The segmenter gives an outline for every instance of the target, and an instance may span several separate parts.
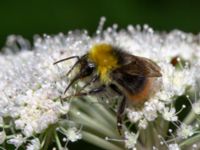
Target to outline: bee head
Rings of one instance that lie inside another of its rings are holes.
[[[75,76],[71,81],[67,87],[66,88],[64,92],[65,94],[66,92],[77,80],[82,79],[84,78],[92,75],[95,69],[96,68],[94,63],[90,62],[87,57],[87,55],[85,55],[83,56],[79,59],[78,60],[74,65],[70,71],[71,72],[75,66],[79,65],[79,69],[77,74]]]
[[[94,71],[96,67],[94,63],[89,61],[87,57],[87,55],[85,55],[81,57],[79,61],[80,67],[79,73],[76,75],[80,78],[84,78],[89,76],[92,75],[92,74]]]
[[[76,58],[78,59],[71,69],[68,71],[67,75],[69,75],[73,69],[77,66],[79,66],[79,68],[80,68],[78,72],[68,85],[65,90],[64,93],[66,93],[66,92],[71,86],[72,85],[78,80],[89,76],[93,74],[93,73],[96,68],[95,64],[94,63],[89,61],[88,58],[87,54],[85,55],[84,55],[81,57],[77,56],[73,56],[66,58],[60,60],[53,63],[54,65],[61,62],[71,59]]]

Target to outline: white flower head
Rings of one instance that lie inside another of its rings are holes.
[[[164,90],[157,92],[155,96],[158,98],[156,99],[158,99],[162,102],[166,103],[167,104],[171,103],[173,99],[171,98],[175,95],[174,94],[171,90],[171,89],[166,88],[169,90],[162,89]]]
[[[69,128],[65,133],[69,141],[74,142],[82,138],[82,134],[81,133],[77,128],[73,127],[71,128]]]
[[[194,134],[195,131],[194,130],[193,126],[184,124],[180,124],[182,125],[180,127],[177,131],[178,138],[179,137],[183,139],[186,139]]]
[[[143,113],[145,117],[148,121],[154,121],[157,117],[158,116],[156,107],[154,103],[152,102],[146,102],[143,110]]]
[[[143,113],[140,111],[136,111],[133,109],[128,109],[127,111],[127,115],[130,121],[134,123],[138,122],[142,117],[143,119]]]
[[[26,150],[40,150],[41,148],[40,146],[40,142],[38,138],[34,138],[36,139],[32,139],[29,144],[28,144],[26,148],[28,149]]]
[[[33,130],[34,132],[33,126],[31,124],[27,124],[23,130],[23,132],[26,137],[31,137],[29,136],[33,135]]]
[[[137,138],[138,140],[139,133],[135,134],[136,133],[126,131],[124,134],[125,134],[125,144],[126,148],[134,150],[136,150],[136,147],[135,147],[137,143]]]
[[[59,103],[56,111],[57,112],[59,112],[59,114],[63,114],[63,115],[68,113],[68,112],[70,108],[70,104],[66,102],[63,102],[61,106]]]
[[[148,125],[148,121],[145,119],[141,119],[139,122],[138,127],[141,129],[146,129]]]
[[[165,107],[163,110],[162,115],[165,120],[170,121],[177,121],[178,119],[178,117],[177,117],[175,108],[173,108]]]
[[[176,95],[180,96],[181,95],[185,92],[186,88],[190,86],[193,86],[194,82],[194,72],[193,74],[192,70],[183,69],[182,71],[176,71],[175,70],[174,75],[172,79],[172,87],[174,90]]]
[[[178,144],[169,144],[169,147],[168,145],[169,150],[180,150],[180,146],[179,148]]]
[[[8,143],[13,145],[17,148],[23,144],[26,140],[25,139],[21,134],[16,134],[18,135],[14,135],[16,136],[12,138],[7,141]]]
[[[3,144],[6,139],[6,133],[3,131],[1,131],[0,134],[0,144]]]
[[[52,65],[54,62],[75,55],[80,57],[87,53],[94,44],[103,43],[107,43],[134,55],[148,58],[160,66],[162,75],[163,76],[158,79],[162,81],[159,85],[160,88],[147,100],[141,109],[131,108],[127,110],[127,115],[130,122],[135,124],[138,129],[146,129],[150,121],[154,121],[161,114],[164,119],[170,121],[177,121],[177,110],[173,107],[168,109],[178,96],[184,95],[189,86],[193,86],[194,82],[200,79],[199,66],[193,67],[195,64],[200,62],[200,52],[199,35],[197,36],[176,30],[169,33],[164,33],[155,32],[147,25],[134,27],[129,25],[127,29],[117,30],[116,24],[103,31],[102,22],[97,31],[96,35],[92,36],[88,35],[87,31],[70,31],[67,35],[61,34],[52,36],[44,35],[44,37],[36,36],[32,49],[28,41],[19,36],[11,36],[8,38],[7,45],[4,49],[4,53],[0,53],[0,117],[5,117],[12,118],[17,132],[22,132],[6,142],[18,147],[23,143],[28,150],[40,149],[40,142],[37,138],[38,135],[46,133],[53,123],[59,126],[63,125],[61,121],[69,123],[63,115],[67,115],[70,109],[70,103],[61,100],[64,91],[74,74],[78,72],[76,69],[68,76],[65,75],[71,68],[77,60],[73,59]],[[84,122],[85,118],[92,122],[87,122],[88,128],[94,128],[93,123],[97,123],[98,129],[109,132],[100,134],[107,134],[120,136],[114,132],[116,127],[112,126],[115,119],[106,109],[100,109],[97,106],[98,113],[90,115],[92,107],[86,111],[84,105],[78,105],[81,102],[77,102],[75,107],[73,107],[75,112],[79,112],[80,119],[77,123]],[[181,142],[194,134],[193,125],[177,124],[177,135]],[[135,149],[139,135],[139,130],[136,134],[130,131],[125,131],[125,147],[131,149]],[[72,125],[68,130],[63,131],[66,136],[68,141],[74,142],[82,138],[81,131]],[[171,62],[175,57],[189,62],[189,65],[185,66],[179,68]],[[196,114],[200,114],[199,105],[199,100],[193,104],[193,110]],[[27,146],[25,140],[29,138],[36,136]],[[173,144],[169,145],[169,149],[177,149],[178,145]],[[65,95],[76,92],[73,87]],[[6,133],[7,137],[13,136],[13,132],[9,131],[10,136]],[[102,111],[102,117],[98,120],[97,114],[101,114]],[[2,132],[2,141],[4,141],[4,135]],[[115,102],[112,109],[116,108]],[[56,139],[57,145],[59,145],[59,141]],[[0,120],[0,125],[4,124]],[[72,114],[75,114],[72,108]],[[100,132],[96,130],[95,134]],[[128,124],[124,123],[125,127]],[[104,124],[106,126],[100,127]],[[112,123],[108,122],[112,120]]]

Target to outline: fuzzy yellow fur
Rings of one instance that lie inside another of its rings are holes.
[[[88,58],[93,62],[96,64],[98,73],[99,73],[101,81],[105,82],[103,83],[108,83],[109,81],[109,73],[110,71],[118,66],[117,61],[118,61],[113,50],[113,47],[111,45],[107,44],[95,44],[90,50],[88,54]]]

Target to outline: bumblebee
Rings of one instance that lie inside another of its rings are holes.
[[[132,55],[117,47],[115,47],[109,44],[103,43],[94,45],[85,55],[81,56],[83,57],[75,56],[69,57],[58,61],[53,64],[55,64],[71,59],[76,58],[77,60],[75,64],[72,67],[67,74],[68,74],[75,68],[79,65],[79,71],[74,77],[66,88],[64,94],[74,83],[87,77],[91,79],[84,85],[83,89],[93,83],[99,81],[100,83],[99,87],[92,89],[87,92],[78,92],[71,96],[82,96],[98,94],[98,93],[103,92],[108,88],[110,88],[115,92],[123,97],[119,105],[117,112],[117,127],[119,132],[121,131],[123,114],[128,101],[134,106],[142,105],[146,101],[147,101],[151,93],[154,86],[153,81],[157,78],[162,76],[160,71],[160,67],[156,63],[149,59],[142,57]]]

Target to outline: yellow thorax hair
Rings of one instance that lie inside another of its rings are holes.
[[[112,46],[108,44],[103,43],[101,44],[97,44],[93,46],[90,50],[88,54],[88,58],[93,62],[94,62],[97,67],[97,70],[100,76],[100,79],[104,82],[109,82],[109,73],[110,71],[118,66],[118,60],[116,55],[114,51]]]

